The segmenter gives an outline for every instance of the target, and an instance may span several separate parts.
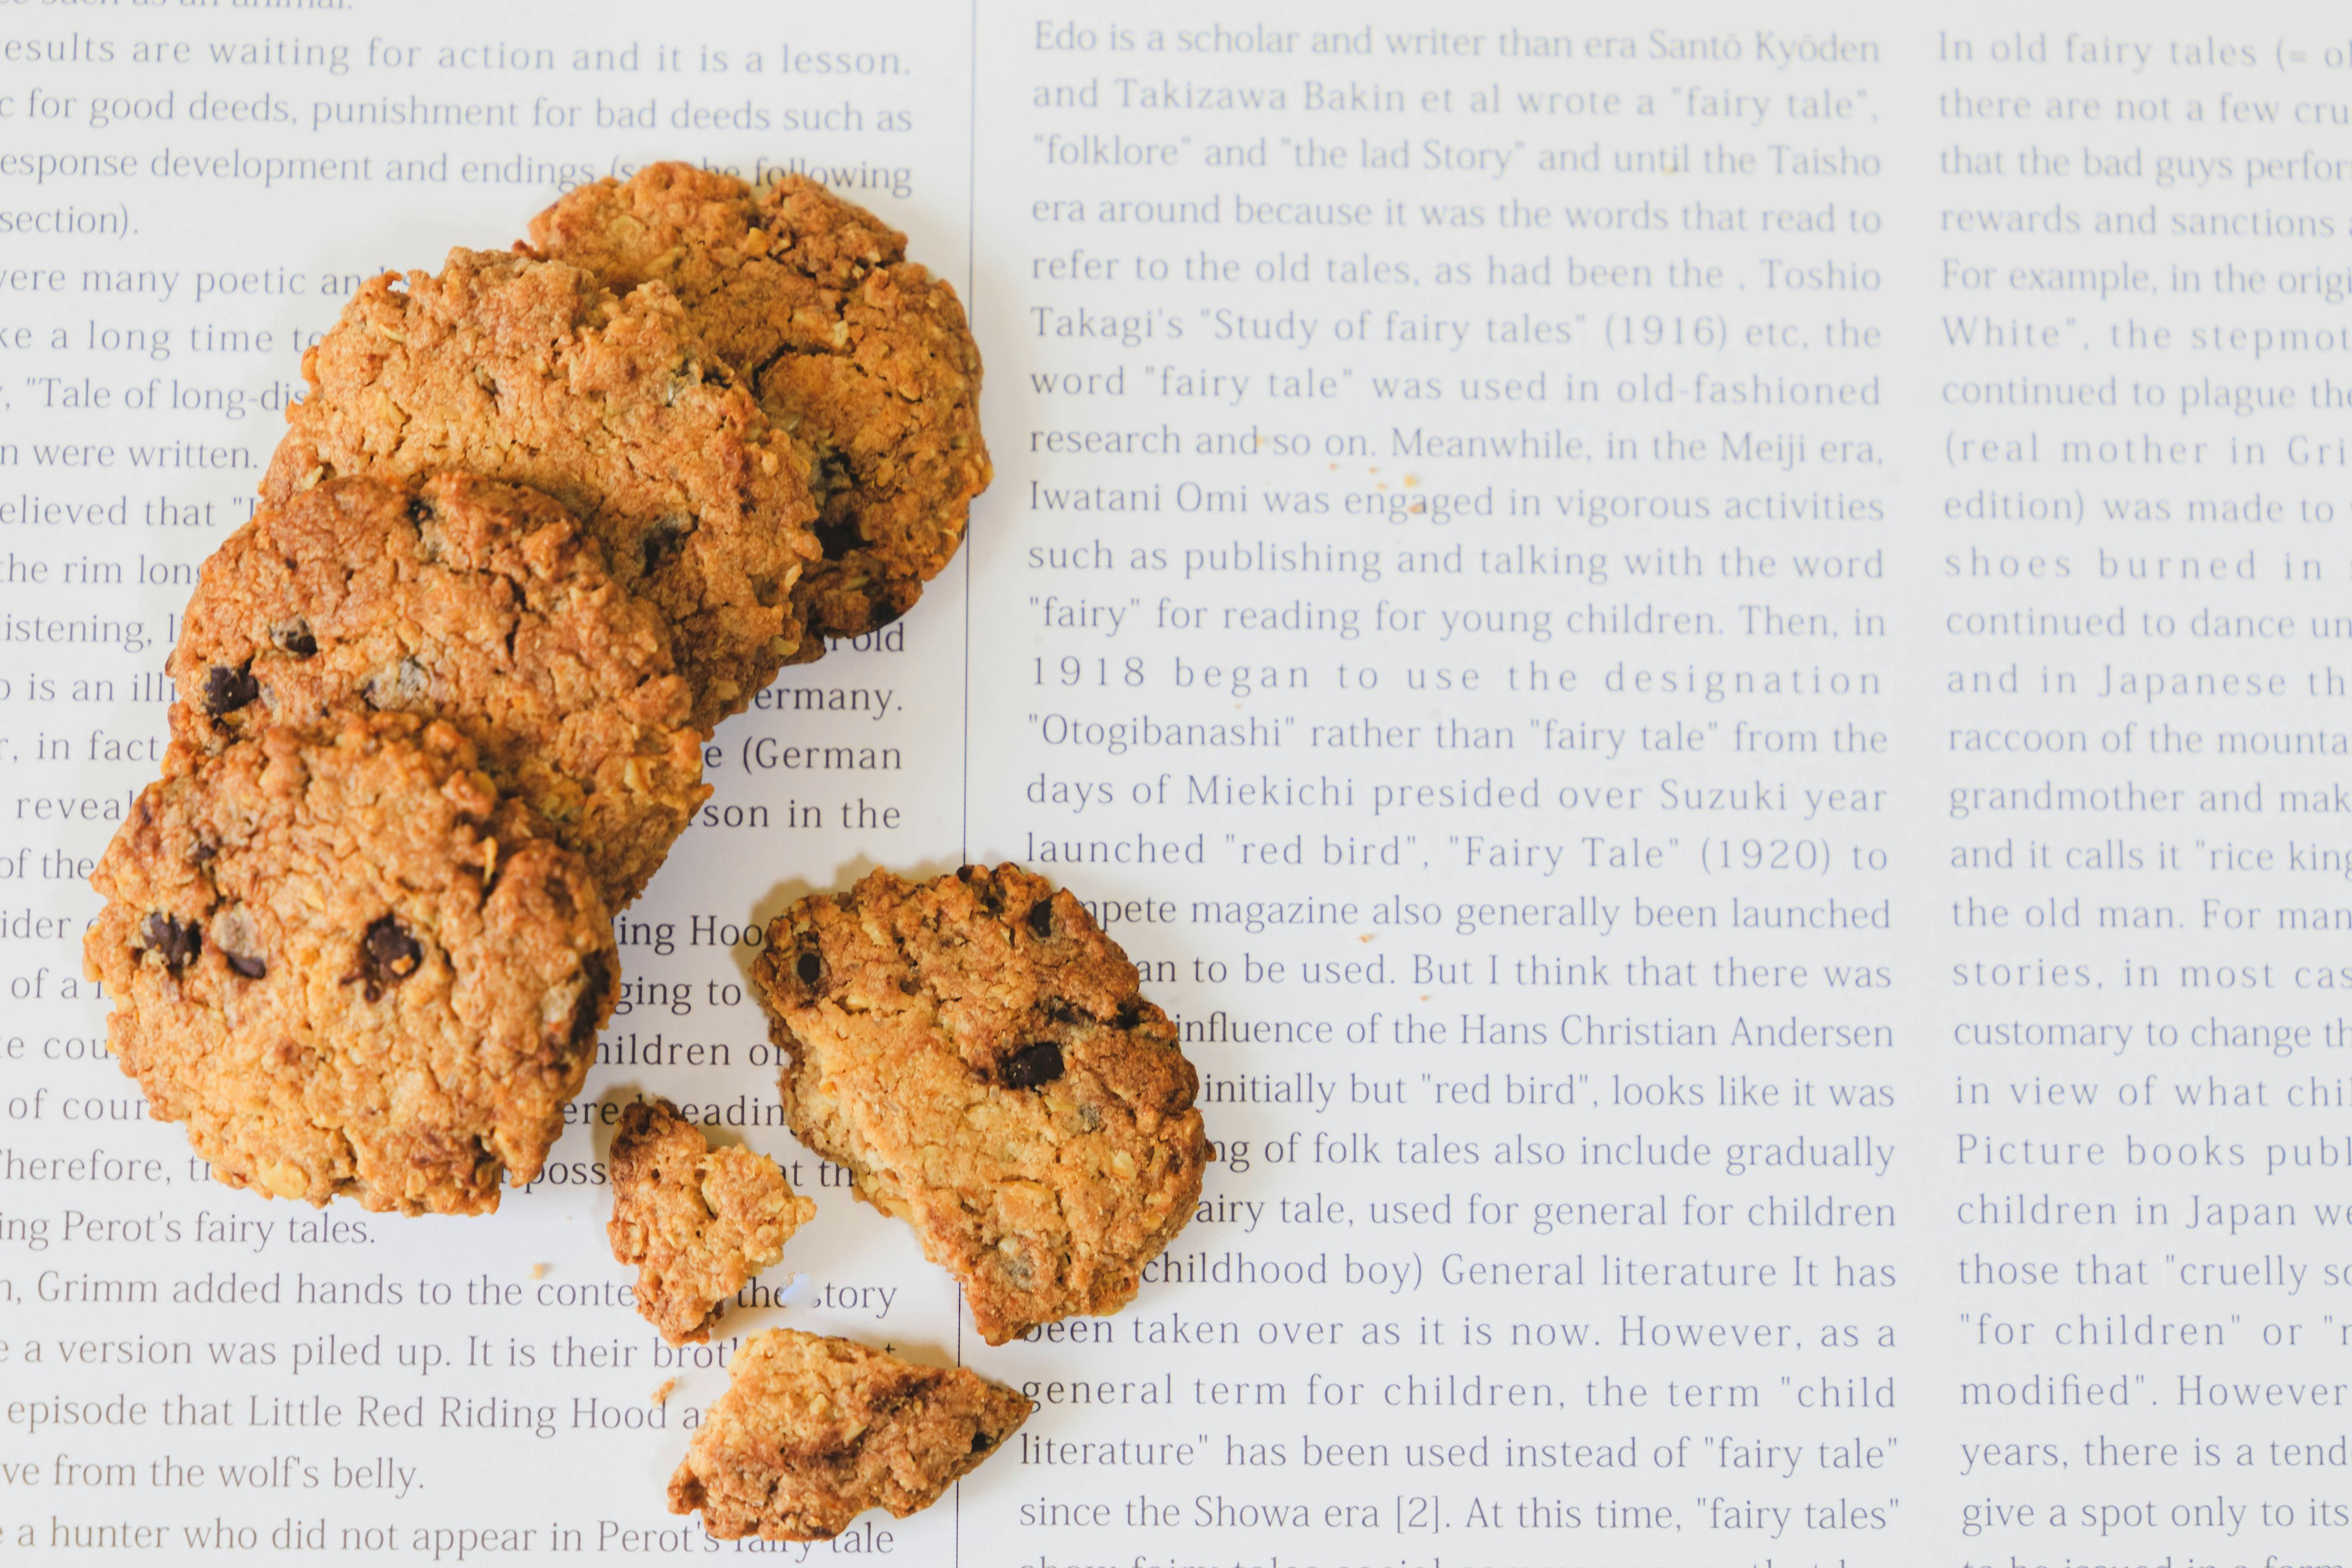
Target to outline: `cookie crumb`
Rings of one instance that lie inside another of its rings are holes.
[[[774,1162],[744,1148],[710,1149],[701,1130],[680,1116],[672,1102],[657,1098],[625,1107],[609,1157],[614,1205],[607,1233],[616,1262],[637,1267],[636,1310],[673,1345],[706,1342],[729,1297],[782,1256],[785,1241],[816,1212],[813,1201],[794,1194]]]

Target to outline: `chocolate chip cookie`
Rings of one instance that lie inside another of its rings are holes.
[[[992,1345],[1068,1314],[1114,1312],[1137,1294],[1141,1267],[1163,1249],[1193,1212],[1209,1152],[1194,1100],[1198,1079],[1165,1013],[1139,995],[1137,970],[1069,894],[1010,863],[913,884],[877,869],[847,892],[807,898],[772,921],[754,973],[777,1044],[789,1058],[781,1089],[793,1131],[810,1148],[849,1167],[859,1195],[913,1225],[927,1257],[958,1275],[981,1334]]]
[[[785,1241],[815,1214],[813,1201],[795,1195],[775,1162],[743,1148],[710,1148],[702,1131],[679,1115],[672,1102],[659,1099],[626,1106],[608,1157],[614,1204],[607,1232],[615,1261],[639,1268],[635,1294],[637,1311],[673,1345],[706,1342],[729,1296],[782,1257]]]
[[[906,257],[906,236],[809,179],[788,175],[757,192],[735,177],[676,162],[649,165],[623,184],[608,179],[570,191],[530,225],[538,252],[586,268],[616,291],[659,279],[683,302],[708,342],[753,384],[771,418],[813,447],[816,458],[823,562],[809,568],[795,589],[795,607],[813,632],[837,637],[860,636],[901,616],[953,554],[964,532],[970,503],[992,477],[977,416],[982,364],[953,289]],[[824,648],[814,637],[793,657],[814,659]]]
[[[614,909],[636,898],[704,797],[699,740],[691,724],[692,689],[674,670],[667,621],[656,607],[614,583],[594,543],[557,501],[533,490],[467,476],[441,475],[413,488],[362,479],[330,479],[259,510],[205,562],[168,667],[180,694],[171,714],[174,734],[214,751],[262,725],[320,725],[343,710],[402,710],[446,719],[474,742],[494,780],[539,811],[558,841],[582,854]]]
[[[927,1506],[1003,1445],[1035,1408],[1028,1398],[968,1370],[922,1366],[845,1340],[773,1329],[748,1340],[731,1363],[730,1386],[697,1431],[668,1487],[671,1512],[702,1511],[703,1527],[712,1538],[819,1541],[835,1537],[866,1508],[881,1507],[901,1519]]]
[[[183,1121],[218,1181],[321,1205],[341,1193],[376,1211],[472,1214],[497,1208],[500,1174],[519,1184],[536,1176],[595,1053],[596,1033],[614,1005],[618,960],[601,894],[584,865],[481,771],[474,746],[448,724],[403,713],[350,714],[332,731],[262,726],[212,755],[175,742],[161,780],[144,790],[90,879],[107,904],[84,940],[85,969],[113,998],[109,1043],[159,1120]]]
[[[456,249],[440,274],[381,275],[360,288],[331,331],[303,355],[310,395],[288,408],[289,430],[262,482],[264,499],[278,503],[323,479],[352,474],[397,479],[466,471],[543,489],[577,513],[604,549],[613,575],[671,618],[677,667],[696,689],[695,723],[705,730],[742,707],[803,644],[791,595],[804,563],[818,558],[806,450],[771,426],[751,395],[707,349],[666,287],[651,286],[617,298],[581,268],[510,254]]]

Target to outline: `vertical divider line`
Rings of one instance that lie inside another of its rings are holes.
[[[972,584],[978,518],[969,511],[963,553],[964,598],[962,673],[962,763],[961,772],[960,864],[971,863],[970,813],[971,785],[971,753]],[[967,226],[966,321],[978,322],[976,281],[977,42],[979,0],[970,0],[968,42]],[[960,1532],[957,1557],[960,1564]]]

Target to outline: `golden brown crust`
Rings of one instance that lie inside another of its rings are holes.
[[[846,893],[811,897],[772,922],[754,975],[788,1063],[781,1088],[792,1129],[811,1149],[850,1167],[860,1196],[913,1225],[927,1257],[959,1275],[980,1332],[993,1345],[1066,1315],[1114,1312],[1137,1294],[1142,1266],[1165,1248],[1195,1206],[1209,1151],[1194,1100],[1198,1080],[1164,1012],[1139,995],[1137,971],[1069,894],[1010,863],[912,884],[877,869]]]
[[[613,1006],[619,963],[600,892],[578,858],[546,837],[526,806],[499,795],[467,741],[446,723],[383,713],[349,716],[330,732],[264,727],[215,756],[174,744],[163,779],[146,788],[90,879],[108,904],[85,937],[85,968],[114,998],[109,1043],[161,1121],[183,1121],[217,1180],[318,1205],[346,1193],[372,1210],[474,1214],[496,1209],[501,1173],[519,1184],[536,1176],[594,1054],[596,1033]]]
[[[579,268],[509,254],[455,249],[441,274],[382,275],[360,288],[331,331],[303,355],[310,395],[288,409],[289,429],[262,482],[264,499],[278,502],[321,479],[346,474],[403,479],[441,472],[468,472],[544,489],[580,515],[604,549],[614,576],[672,618],[677,661],[696,689],[695,722],[705,730],[746,705],[803,640],[790,598],[803,563],[818,556],[806,452],[768,423],[751,396],[710,356],[667,288],[649,287],[619,299]]]
[[[399,710],[447,719],[479,749],[483,768],[544,817],[557,841],[584,856],[613,909],[636,898],[709,791],[700,782],[701,747],[691,723],[692,689],[674,670],[668,626],[659,610],[611,580],[601,552],[561,504],[540,492],[468,476],[443,475],[412,487],[358,478],[328,480],[260,510],[205,563],[168,668],[179,689],[171,721],[175,736],[214,752],[265,724],[320,726],[344,710]]]
[[[639,1268],[635,1294],[637,1311],[673,1345],[705,1342],[731,1294],[782,1257],[785,1241],[816,1212],[813,1201],[795,1195],[773,1161],[742,1148],[711,1149],[701,1131],[680,1116],[672,1102],[659,1099],[626,1106],[609,1155],[614,1206],[607,1232],[615,1261]]]
[[[866,1508],[881,1507],[902,1518],[928,1506],[1002,1446],[1035,1408],[1028,1398],[966,1369],[924,1367],[842,1339],[773,1329],[748,1340],[731,1362],[730,1387],[708,1415],[669,1484],[669,1507],[675,1514],[701,1510],[704,1529],[714,1538],[813,1541],[833,1539]]]
[[[816,458],[824,562],[810,566],[795,590],[795,606],[813,633],[856,637],[901,616],[955,552],[965,528],[971,501],[992,478],[977,416],[982,363],[952,288],[905,257],[905,236],[813,181],[791,174],[756,192],[737,178],[679,163],[652,164],[622,184],[608,179],[570,191],[530,225],[538,252],[586,268],[616,291],[657,279],[677,294],[712,348],[754,384],[770,418],[810,446]],[[812,637],[794,659],[818,658],[823,645]]]

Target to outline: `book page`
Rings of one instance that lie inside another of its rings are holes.
[[[2335,1562],[2352,1522],[2347,1425],[2352,845],[2347,838],[2352,40],[2320,6],[1204,5],[924,4],[835,14],[746,5],[154,4],[0,5],[0,1539],[17,1560],[518,1561],[761,1552],[1020,1568],[1530,1568],[1570,1564],[2257,1565]],[[512,242],[562,190],[668,158],[819,179],[899,228],[971,313],[994,473],[961,552],[901,621],[787,672],[705,748],[712,796],[644,898],[617,916],[623,999],[546,1172],[484,1219],[316,1210],[222,1186],[119,1069],[79,943],[100,905],[85,879],[163,757],[169,653],[199,564],[248,518],[310,346],[364,279]],[[786,1127],[751,970],[770,917],[879,866],[918,876],[1012,859],[1071,889],[1179,1024],[1216,1155],[1196,1213],[1124,1310],[982,1343],[950,1276]],[[1021,1434],[932,1509],[813,1543],[713,1541],[665,1489],[743,1337],[782,1325],[975,1368],[1037,1402]],[[819,1211],[700,1347],[667,1347],[607,1249],[608,1149],[623,1105],[658,1092],[722,1142],[772,1154]]]

